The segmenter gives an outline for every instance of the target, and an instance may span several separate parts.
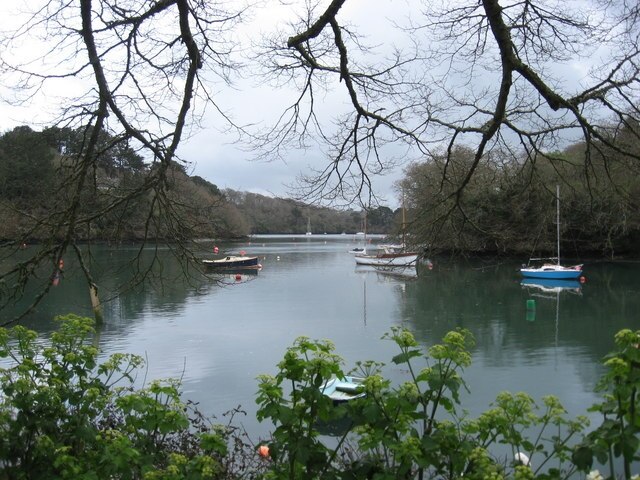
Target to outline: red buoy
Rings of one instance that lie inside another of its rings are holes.
[[[214,246],[213,251],[216,255],[219,251],[218,247],[216,246]]]
[[[580,276],[579,278],[579,282],[582,284],[586,283],[586,278],[584,276]]]
[[[240,281],[242,278],[241,274],[236,274],[235,279],[236,281]]]

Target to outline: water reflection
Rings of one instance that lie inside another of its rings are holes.
[[[105,320],[99,344],[105,355],[119,350],[147,356],[149,363],[147,378],[174,376],[183,378],[186,395],[200,403],[204,412],[218,414],[241,404],[249,413],[246,427],[260,429],[251,419],[259,373],[273,374],[287,349],[299,335],[332,340],[349,370],[359,360],[386,361],[389,377],[401,382],[407,374],[389,361],[398,352],[392,343],[380,339],[394,324],[410,329],[424,348],[439,342],[445,333],[457,327],[468,328],[476,338],[473,365],[464,373],[473,394],[463,401],[471,413],[485,410],[500,390],[527,391],[535,397],[557,393],[572,413],[582,413],[594,400],[593,388],[601,371],[600,360],[613,347],[613,335],[622,328],[640,329],[640,266],[636,264],[586,264],[587,283],[567,286],[522,284],[518,271],[519,262],[490,262],[435,259],[432,270],[386,271],[357,267],[349,251],[358,241],[348,236],[257,237],[248,242],[219,246],[225,250],[245,250],[248,255],[259,255],[263,270],[236,279],[235,271],[218,279],[192,272],[185,278],[183,268],[167,250],[139,252],[137,248],[93,247],[90,268],[100,290]],[[46,333],[53,329],[52,316],[72,312],[91,315],[89,292],[79,268],[66,258],[64,278],[43,304],[25,320],[28,327]],[[155,258],[160,259],[143,285],[130,284],[132,274]],[[527,300],[535,300],[535,321],[527,321]],[[130,285],[119,295],[119,285]]]

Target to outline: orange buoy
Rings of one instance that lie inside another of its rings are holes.
[[[261,457],[265,458],[269,458],[269,447],[266,445],[261,445],[258,449],[258,453]]]

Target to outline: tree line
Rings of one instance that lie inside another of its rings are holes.
[[[27,126],[21,126],[0,135],[0,222],[3,226],[0,235],[1,240],[40,241],[48,235],[48,231],[40,227],[51,222],[56,216],[56,206],[69,194],[68,183],[74,174],[75,158],[81,154],[86,131],[78,129],[51,127],[38,132]],[[191,228],[190,235],[200,238],[236,238],[252,234],[289,233],[305,233],[309,223],[314,233],[351,233],[363,230],[365,214],[362,210],[340,210],[310,206],[292,199],[267,197],[263,195],[226,189],[222,191],[214,184],[201,177],[188,175],[184,166],[174,161],[168,173],[171,195],[179,207],[176,211]],[[141,194],[114,208],[104,208],[116,198],[127,196],[145,183],[150,166],[138,152],[125,142],[105,132],[100,132],[100,154],[83,193],[82,214],[89,217],[94,212],[101,212],[77,233],[82,240],[135,241],[151,237],[172,240],[164,222],[153,222],[152,195]],[[381,206],[368,210],[367,221],[371,232],[386,233],[392,230],[396,214],[388,207]],[[150,223],[159,227],[148,229]]]
[[[575,143],[561,151],[546,153],[539,152],[533,159],[504,150],[484,155],[476,168],[476,172],[462,190],[470,164],[475,163],[475,151],[461,145],[431,158],[429,162],[416,162],[408,167],[399,186],[405,193],[410,217],[407,227],[417,243],[428,245],[436,250],[472,253],[550,255],[556,252],[556,185],[560,185],[560,215],[561,249],[563,256],[578,258],[582,256],[636,256],[640,251],[640,184],[633,172],[635,157],[624,152],[640,153],[639,124],[628,119],[624,128],[610,131],[608,145],[600,144],[588,157],[584,152],[590,147],[584,142]]]

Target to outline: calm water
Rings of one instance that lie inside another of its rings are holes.
[[[105,324],[99,335],[103,353],[128,352],[144,355],[148,360],[147,378],[182,377],[186,397],[199,401],[202,411],[215,416],[241,404],[249,414],[242,422],[252,434],[263,435],[267,427],[254,421],[257,375],[274,372],[287,347],[300,335],[332,340],[348,368],[357,360],[377,360],[389,363],[396,350],[390,342],[380,338],[394,325],[403,325],[412,331],[421,344],[428,346],[439,341],[446,332],[460,326],[468,329],[475,335],[474,363],[464,374],[472,393],[464,399],[464,406],[474,415],[486,409],[499,391],[526,391],[538,399],[545,394],[556,394],[572,414],[581,414],[597,399],[592,392],[602,370],[600,360],[613,346],[613,335],[622,328],[640,329],[640,264],[587,263],[585,267],[586,284],[557,292],[521,285],[516,262],[487,263],[434,258],[434,268],[421,270],[416,278],[357,268],[349,249],[357,245],[353,236],[309,236],[256,237],[252,242],[221,247],[260,256],[264,269],[237,282],[233,275],[221,278],[223,285],[203,278],[184,283],[178,263],[165,259],[160,277],[104,304]],[[65,262],[65,277],[47,300],[24,324],[46,334],[54,328],[51,318],[56,314],[72,312],[90,315],[88,291],[71,259]],[[92,270],[104,301],[115,286],[128,277],[135,248],[95,248]],[[399,381],[407,373],[392,365],[386,374]],[[527,311],[527,300],[535,300],[535,312]]]

